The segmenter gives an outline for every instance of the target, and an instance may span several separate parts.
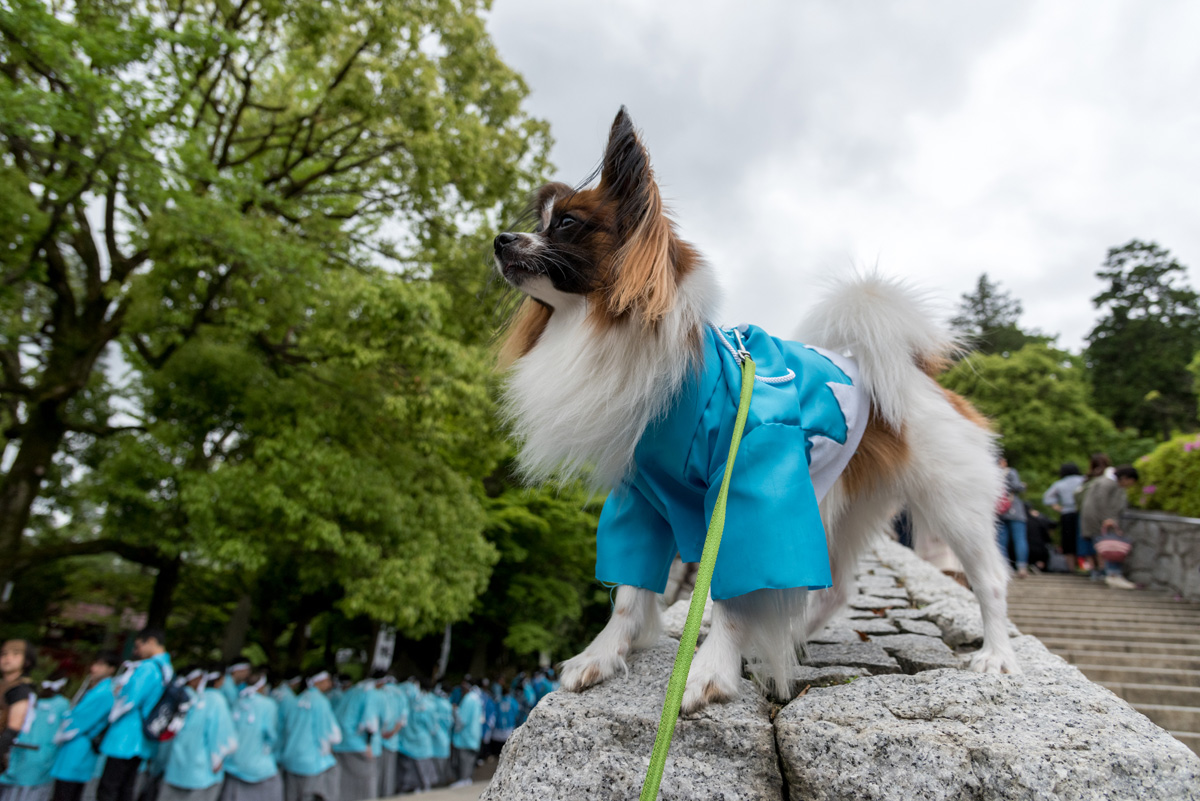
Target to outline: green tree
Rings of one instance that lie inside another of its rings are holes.
[[[395,607],[394,621],[418,630],[462,603],[459,597],[441,609],[395,573],[456,582],[457,564],[405,561],[420,541],[453,543],[466,533],[476,555],[463,560],[465,595],[482,582],[478,566],[491,558],[478,534],[484,519],[468,485],[492,457],[461,471],[481,436],[469,433],[483,407],[476,355],[465,353],[442,332],[445,295],[423,284],[436,260],[456,257],[458,242],[535,182],[545,164],[546,126],[521,112],[524,82],[498,59],[475,3],[184,2],[159,5],[15,0],[0,8],[0,234],[0,399],[5,470],[0,475],[0,583],[31,562],[106,549],[170,570],[183,556],[260,565],[282,537],[318,541],[309,555],[378,566],[332,577],[345,583],[347,613]],[[31,547],[24,533],[35,520],[35,500],[71,496],[70,482],[91,468],[109,496],[106,517],[144,527],[55,533]],[[243,389],[281,393],[276,407],[238,408],[246,397],[172,417],[171,410],[218,403],[236,379],[263,382]],[[408,481],[409,501],[370,488],[375,481]],[[134,389],[135,404],[120,403],[113,381]],[[387,514],[411,517],[412,527],[372,520]],[[381,453],[409,434],[414,439],[391,458]],[[441,430],[435,422],[443,413],[456,420]]]
[[[1055,479],[1061,462],[1070,460],[1085,466],[1089,454],[1096,451],[1112,452],[1117,456],[1128,456],[1130,450],[1140,454],[1144,443],[1130,442],[1130,436],[1120,433],[1109,420],[1092,408],[1084,371],[1074,357],[1044,345],[1027,345],[1009,357],[996,354],[974,356],[957,364],[939,378],[943,386],[965,396],[993,421],[1002,446],[1031,488],[1031,498]]]
[[[1133,240],[1123,246],[1111,249],[1097,274],[1109,287],[1092,299],[1102,315],[1088,337],[1085,355],[1097,408],[1110,416],[1119,427],[1134,427],[1146,435],[1169,439],[1173,429],[1195,430],[1197,398],[1188,366],[1200,347],[1200,296],[1185,283],[1186,270],[1167,250],[1154,243]]]
[[[984,272],[979,278],[974,291],[962,294],[957,315],[950,320],[953,330],[964,338],[971,349],[983,354],[1014,353],[1026,345],[1034,343],[1050,344],[1054,338],[1037,333],[1026,333],[1017,324],[1023,310],[1022,304],[1009,293],[1001,288],[999,282],[991,281]]]

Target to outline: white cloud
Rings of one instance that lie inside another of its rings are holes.
[[[901,2],[752,3],[738,8],[714,1],[555,3],[544,0],[498,0],[489,23],[503,56],[525,75],[533,91],[528,108],[551,121],[562,180],[578,181],[596,165],[613,113],[624,102],[645,134],[659,178],[684,233],[708,255],[726,284],[726,318],[755,321],[786,334],[808,304],[814,282],[857,264],[912,278],[940,295],[949,309],[985,270],[1025,303],[1025,325],[1063,334],[1061,344],[1077,349],[1095,317],[1088,298],[1100,289],[1093,276],[1107,249],[1134,237],[1157,240],[1186,264],[1200,264],[1197,187],[1200,183],[1200,109],[1193,98],[1200,81],[1200,52],[1192,40],[1200,25],[1200,6],[1185,2]]]

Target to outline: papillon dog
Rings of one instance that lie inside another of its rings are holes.
[[[953,337],[937,325],[924,297],[898,282],[868,274],[838,283],[788,343],[753,327],[719,328],[712,323],[718,292],[711,268],[677,232],[663,205],[647,151],[623,107],[612,126],[595,187],[548,183],[532,198],[533,232],[503,232],[494,239],[495,266],[506,282],[525,295],[502,336],[503,410],[519,448],[518,467],[530,483],[580,479],[609,492],[599,526],[597,579],[617,584],[612,618],[587,649],[562,664],[562,687],[580,691],[626,669],[625,656],[656,641],[660,632],[658,599],[674,556],[697,562],[728,452],[742,359],[750,355],[759,369],[745,435],[732,472],[725,534],[713,579],[711,628],[694,659],[683,702],[685,715],[737,696],[745,659],[768,691],[786,700],[803,643],[827,624],[849,598],[858,557],[901,508],[909,509],[914,530],[941,538],[958,556],[981,607],[985,641],[969,662],[975,671],[1019,672],[1006,629],[1006,589],[1009,571],[996,546],[994,513],[1003,488],[989,424],[962,398],[941,388],[934,379],[958,347]]]

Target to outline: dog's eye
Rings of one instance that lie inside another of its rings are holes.
[[[568,214],[560,218],[558,222],[557,227],[561,229],[577,224],[578,220],[573,216]]]

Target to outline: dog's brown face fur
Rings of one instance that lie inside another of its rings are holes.
[[[585,297],[593,323],[599,327],[630,322],[650,328],[673,308],[679,282],[699,260],[692,247],[678,238],[663,206],[647,152],[623,108],[614,120],[603,158],[598,186],[577,191],[564,183],[549,183],[538,190],[530,204],[537,224],[533,232],[505,232],[494,238],[495,266],[507,282],[528,296],[511,324],[501,354],[501,363],[510,363],[533,347],[557,304]]]

